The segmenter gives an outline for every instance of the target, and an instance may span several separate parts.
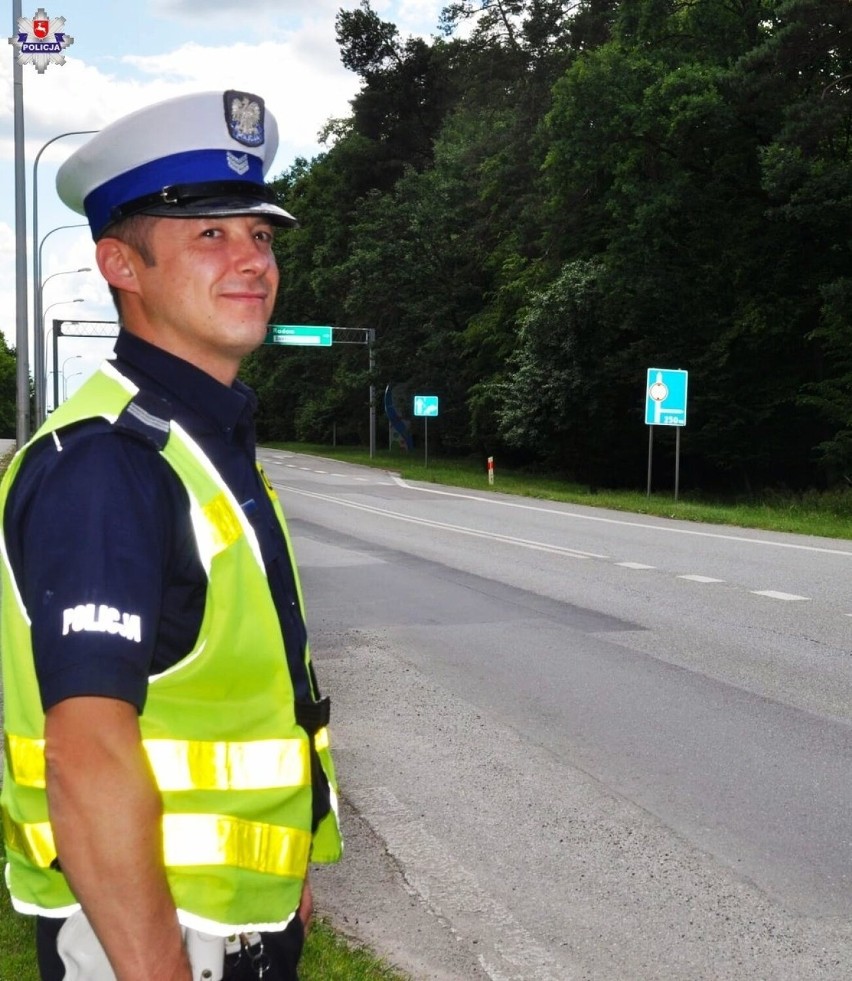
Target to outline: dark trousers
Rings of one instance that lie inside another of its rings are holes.
[[[270,964],[270,971],[263,975],[264,981],[298,981],[297,969],[304,942],[304,929],[297,914],[283,932],[262,934],[264,952]],[[36,927],[36,941],[38,965],[42,981],[63,981],[65,973],[64,967],[57,953],[56,946],[58,933],[65,921],[61,919],[38,917]],[[241,964],[237,970],[225,975],[225,981],[249,981],[254,975],[245,973],[248,964]]]

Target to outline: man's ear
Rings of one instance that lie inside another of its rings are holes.
[[[96,242],[96,259],[100,272],[109,285],[120,290],[133,293],[138,292],[137,265],[140,259],[133,249],[126,243],[116,238],[104,237]]]

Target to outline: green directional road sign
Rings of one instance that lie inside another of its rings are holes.
[[[319,346],[324,347],[332,345],[332,326],[273,325],[269,325],[265,344],[298,346]]]

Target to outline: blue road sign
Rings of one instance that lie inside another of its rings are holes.
[[[418,417],[437,417],[439,414],[439,400],[437,396],[431,395],[414,395],[414,415]]]
[[[684,370],[673,370],[650,368],[647,373],[645,423],[651,425],[685,426],[687,417],[687,394],[688,372]]]

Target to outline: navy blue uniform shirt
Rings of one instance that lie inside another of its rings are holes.
[[[116,697],[144,709],[148,676],[168,668],[192,650],[200,627],[207,583],[195,546],[185,489],[151,443],[99,420],[86,422],[43,441],[27,455],[9,498],[4,523],[9,558],[31,619],[36,669],[44,710],[68,697],[88,695]],[[115,345],[115,366],[141,388],[168,403],[167,412],[201,445],[246,513],[256,533],[282,629],[296,698],[310,701],[314,696],[304,663],[306,633],[297,600],[291,556],[255,464],[254,393],[237,380],[229,389],[196,367],[122,330]],[[242,596],[233,596],[233,616],[251,616],[251,609],[241,609]],[[93,620],[82,611],[90,603],[109,612]],[[109,619],[115,624],[111,630],[100,629]]]

